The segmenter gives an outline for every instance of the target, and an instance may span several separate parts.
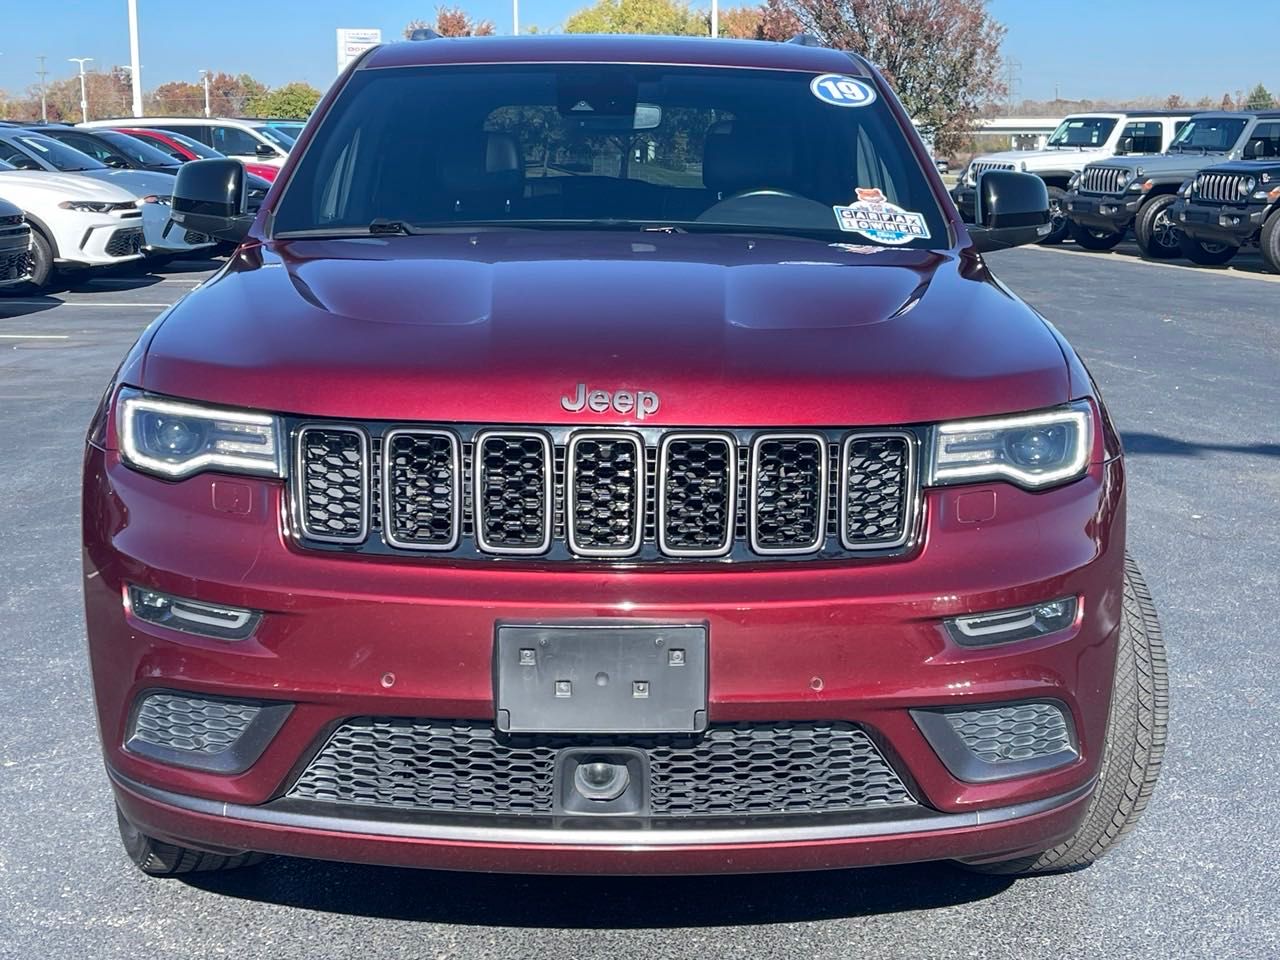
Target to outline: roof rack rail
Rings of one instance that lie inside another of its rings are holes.
[[[827,47],[828,45],[820,39],[812,34],[804,32],[800,32],[785,42],[787,43],[813,47]]]
[[[433,29],[429,28],[416,28],[410,34],[408,39],[412,41],[421,41],[442,38],[442,35]]]

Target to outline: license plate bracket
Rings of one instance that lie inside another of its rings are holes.
[[[620,734],[698,733],[707,726],[707,628],[704,624],[594,623],[576,624],[498,624],[494,657],[494,693],[497,729],[513,733]]]

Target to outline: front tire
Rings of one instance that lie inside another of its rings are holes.
[[[1144,256],[1158,260],[1173,259],[1182,256],[1181,240],[1183,233],[1169,216],[1169,209],[1177,200],[1172,193],[1151,198],[1141,209],[1135,221],[1135,233],[1138,244]]]
[[[249,852],[222,855],[193,849],[163,842],[144,834],[128,820],[117,804],[116,811],[120,837],[130,858],[139,869],[151,876],[173,876],[199,872],[225,871],[253,865],[267,859],[264,854]]]
[[[1182,253],[1185,258],[1199,265],[1213,266],[1225,264],[1231,260],[1238,251],[1238,247],[1219,242],[1207,242],[1183,233],[1180,239]]]
[[[1058,187],[1048,186],[1047,190],[1051,222],[1051,232],[1037,242],[1043,246],[1056,245],[1061,243],[1067,238],[1069,221],[1066,216],[1065,199],[1066,191]]]
[[[1280,273],[1280,207],[1276,207],[1268,217],[1261,232],[1260,241],[1261,254],[1265,263],[1272,271]]]
[[[1083,825],[1071,839],[1041,854],[1003,862],[967,865],[973,871],[991,874],[1039,874],[1065,871],[1090,865],[1133,829],[1149,802],[1158,777],[1166,743],[1168,715],[1168,677],[1166,651],[1153,602],[1136,563],[1126,555],[1122,621],[1119,636],[1111,704],[1099,775]]]
[[[1125,238],[1125,231],[1112,233],[1094,228],[1086,227],[1069,220],[1068,225],[1068,231],[1072,240],[1079,245],[1089,250],[1102,251],[1111,250]]]

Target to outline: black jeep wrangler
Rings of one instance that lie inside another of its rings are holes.
[[[1225,262],[1234,251],[1225,250],[1220,241],[1193,240],[1185,244],[1180,222],[1172,218],[1170,209],[1189,180],[1207,168],[1228,161],[1246,161],[1266,157],[1280,137],[1280,111],[1253,111],[1249,112],[1209,112],[1195,115],[1179,132],[1165,155],[1129,160],[1118,158],[1087,165],[1072,181],[1064,200],[1071,236],[1084,247],[1097,250],[1110,249],[1123,240],[1130,226],[1144,255],[1158,260],[1183,256],[1204,264]]]
[[[1280,273],[1280,126],[1278,122],[1275,137],[1267,142],[1265,159],[1220,164],[1205,169],[1186,185],[1170,210],[1170,216],[1182,233],[1184,255],[1197,262],[1227,263],[1244,245],[1258,244],[1265,262],[1271,270]],[[1205,258],[1205,251],[1216,252],[1210,260]]]

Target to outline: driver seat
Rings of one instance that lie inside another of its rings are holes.
[[[795,141],[791,130],[782,125],[765,121],[736,119],[717,123],[710,128],[704,140],[702,175],[704,186],[721,200],[746,191],[771,189],[794,190],[797,178]]]

